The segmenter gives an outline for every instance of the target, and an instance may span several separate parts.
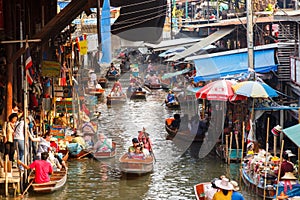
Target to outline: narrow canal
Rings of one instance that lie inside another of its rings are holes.
[[[165,139],[166,134],[164,126],[164,120],[176,112],[183,114],[187,113],[193,115],[196,109],[190,106],[182,106],[181,111],[168,110],[162,105],[166,92],[161,90],[157,90],[147,96],[147,100],[134,101],[128,99],[124,105],[107,107],[105,103],[98,104],[102,113],[99,123],[98,129],[117,142],[117,154],[115,158],[101,161],[90,159],[73,160],[69,162],[69,166],[68,181],[63,190],[47,195],[36,195],[31,193],[25,198],[30,199],[89,199],[136,200],[190,200],[195,199],[193,186],[200,182],[206,182],[223,174],[240,182],[239,172],[240,164],[234,164],[228,165],[221,161],[213,152],[203,159],[199,159],[193,155],[197,155],[201,144],[188,142],[178,143]],[[131,176],[122,174],[119,169],[119,159],[122,154],[126,152],[131,143],[131,139],[136,136],[144,126],[151,137],[153,144],[153,148],[156,160],[153,173],[142,176]],[[242,184],[241,188],[245,199],[261,199],[248,192]]]

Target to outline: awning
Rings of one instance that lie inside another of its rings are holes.
[[[300,124],[296,124],[298,125],[295,125],[291,127],[284,129],[283,130],[283,131],[288,138],[292,141],[299,147],[300,147],[300,133],[299,135],[300,129]]]
[[[182,71],[177,71],[173,73],[167,73],[162,76],[162,78],[163,80],[169,78],[179,75],[184,74],[190,71],[191,70],[189,67],[188,69],[180,70]]]
[[[199,38],[179,38],[181,39],[168,40],[164,40],[159,43],[160,44],[145,43],[144,45],[149,48],[153,49],[155,51],[159,51],[166,50],[177,47],[177,48],[179,47],[190,46],[202,40]]]
[[[214,42],[217,41],[227,35],[232,32],[235,28],[223,28],[225,29],[220,29],[220,30],[215,32],[189,48],[182,52],[168,59],[167,61],[175,61],[188,56],[194,53],[195,53],[201,49],[202,49]]]
[[[195,82],[203,81],[207,81],[213,79],[219,78],[230,75],[236,75],[244,72],[248,72],[248,58],[247,49],[240,49],[242,50],[237,50],[219,53],[205,55],[186,59],[187,60],[194,60],[196,71],[196,76],[194,79]],[[265,45],[264,44],[265,48],[261,47],[258,50],[257,47],[254,51],[254,68],[255,72],[265,73],[271,71],[277,71],[277,66],[275,62],[275,45]]]

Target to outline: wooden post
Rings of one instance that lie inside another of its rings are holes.
[[[277,143],[277,136],[274,135],[273,140],[274,144],[273,145],[273,151],[274,149],[273,153],[275,157],[276,156],[277,148],[276,149]]]
[[[228,137],[230,136],[226,135],[225,138],[225,157],[226,163],[228,160]]]
[[[6,155],[5,158],[5,196],[8,196],[8,161],[9,163],[8,159],[8,155]]]
[[[232,140],[233,134],[234,133],[230,132],[230,140],[229,149],[228,160],[228,164],[230,164],[230,158],[232,150]]]
[[[275,199],[277,199],[278,193],[278,188],[280,180],[281,169],[282,159],[283,150],[284,144],[284,140],[282,140],[282,142],[280,154],[280,161],[279,165],[278,174],[277,181],[278,183],[276,187],[276,195],[275,193],[276,197]]]
[[[242,127],[242,140],[241,155],[241,166],[243,162],[244,147],[244,141],[245,137],[244,139],[245,131],[245,123],[243,120]]]
[[[266,142],[266,150],[265,161],[264,168],[265,172],[264,183],[264,200],[266,199],[266,185],[267,179],[266,181],[267,177],[267,157],[269,142],[268,144],[269,130],[269,118],[267,118],[267,127]]]

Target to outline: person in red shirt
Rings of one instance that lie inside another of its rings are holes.
[[[47,159],[49,156],[48,152],[44,152],[42,153],[41,154],[41,160],[36,160],[28,166],[29,165],[26,165],[19,160],[18,159],[18,164],[22,165],[24,168],[29,169],[35,169],[35,178],[34,182],[37,183],[42,183],[49,182],[50,180],[49,174],[50,176],[53,172],[53,169],[51,163],[47,161]]]

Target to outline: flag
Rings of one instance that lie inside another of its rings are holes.
[[[31,69],[33,65],[30,53],[30,50],[29,45],[30,44],[26,43],[26,51],[25,64],[26,78],[30,86],[33,82],[33,77],[32,79]]]
[[[87,53],[88,48],[87,44],[88,46],[87,41],[87,35],[85,34],[79,37],[76,37],[76,42],[81,56],[82,55],[86,55]]]
[[[101,19],[101,36],[102,52],[102,56],[100,64],[101,63],[110,63],[112,59],[111,56],[111,34],[110,7],[110,0],[104,0],[102,8]]]

